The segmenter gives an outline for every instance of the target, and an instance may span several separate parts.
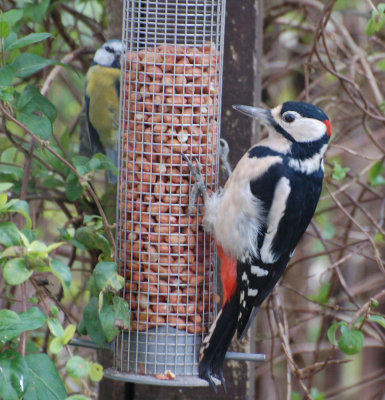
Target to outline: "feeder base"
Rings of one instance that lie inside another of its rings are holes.
[[[195,376],[176,376],[175,379],[166,379],[168,380],[159,379],[152,375],[144,375],[127,373],[118,371],[112,368],[109,368],[104,371],[104,377],[115,380],[135,383],[140,384],[160,386],[179,387],[205,387],[209,386],[207,381]],[[214,383],[218,386],[220,383],[219,379],[213,378]]]

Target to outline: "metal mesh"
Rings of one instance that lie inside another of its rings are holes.
[[[192,160],[200,160],[202,175],[209,191],[217,190],[218,150],[220,115],[224,14],[224,1],[166,1],[130,1],[125,2],[123,43],[127,50],[122,65],[121,135],[119,169],[117,235],[117,259],[126,283],[124,295],[131,307],[130,329],[119,336],[115,344],[115,369],[136,374],[163,374],[168,370],[177,375],[193,376],[197,374],[197,354],[202,340],[214,318],[216,310],[216,253],[211,236],[202,230],[202,205],[200,199],[192,215],[186,216],[192,182],[188,166],[181,156],[181,151]]]

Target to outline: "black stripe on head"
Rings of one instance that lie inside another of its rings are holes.
[[[288,111],[294,111],[301,115],[302,117],[316,119],[322,121],[329,120],[328,116],[318,107],[314,105],[309,103],[301,102],[290,101],[283,103],[280,113],[281,116]]]

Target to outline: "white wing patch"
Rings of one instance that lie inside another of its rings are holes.
[[[255,275],[257,277],[263,277],[268,275],[269,273],[269,271],[258,266],[254,265],[252,265],[251,268],[251,274]]]
[[[276,262],[279,256],[272,251],[271,246],[278,229],[279,224],[286,209],[286,204],[291,190],[290,186],[290,182],[288,178],[282,176],[277,183],[275,189],[272,204],[268,213],[267,220],[267,231],[260,252],[260,257],[263,262],[268,264]]]
[[[248,288],[248,295],[249,297],[253,297],[257,296],[258,292],[258,289],[256,289]]]

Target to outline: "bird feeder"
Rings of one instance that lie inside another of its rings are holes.
[[[202,176],[209,192],[217,190],[218,155],[221,103],[221,89],[225,0],[131,0],[125,0],[123,44],[126,50],[122,61],[121,106],[117,227],[117,262],[126,282],[124,295],[131,309],[129,329],[118,336],[114,346],[114,367],[107,372],[110,377],[139,383],[187,386],[205,386],[207,382],[198,378],[198,354],[201,343],[215,317],[217,301],[216,252],[211,235],[204,232],[201,226],[203,206],[200,199],[191,215],[187,215],[192,179],[182,152],[192,161],[200,161]]]

